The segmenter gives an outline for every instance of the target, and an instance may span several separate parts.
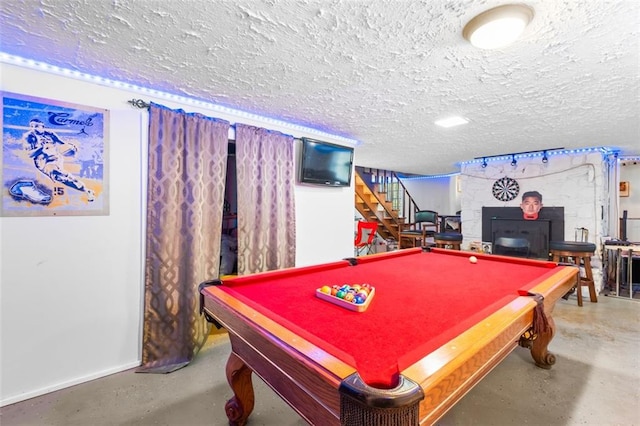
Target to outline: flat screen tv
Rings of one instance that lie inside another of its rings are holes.
[[[307,138],[302,138],[302,145],[300,167],[300,182],[309,184],[338,187],[350,186],[353,162],[353,148],[320,141]]]

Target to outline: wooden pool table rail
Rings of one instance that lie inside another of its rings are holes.
[[[234,394],[225,407],[231,425],[244,425],[253,408],[253,390],[250,377],[251,370],[262,378],[278,395],[311,424],[339,425],[340,400],[337,390],[343,379],[356,372],[354,368],[331,355],[214,286],[205,289],[212,297],[204,298],[204,310],[223,326],[228,331],[232,349],[226,370],[227,378]]]
[[[551,315],[556,302],[560,298],[576,283],[578,269],[569,267],[562,270],[551,279],[546,280],[531,290],[544,296],[544,309],[549,325],[548,330],[535,336],[533,340],[525,339],[523,335],[532,332],[533,313],[537,303],[532,297],[520,297],[406,369],[401,374],[419,383],[425,392],[425,398],[420,404],[420,414],[421,424],[433,424],[519,345],[530,349],[536,365],[547,370],[555,363],[555,356],[548,351],[548,345],[555,332],[555,325]]]

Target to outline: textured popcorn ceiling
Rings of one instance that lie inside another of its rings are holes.
[[[307,126],[361,141],[356,151],[356,164],[410,173],[437,174],[458,171],[457,162],[484,156],[560,147],[575,148],[602,146],[621,148],[623,154],[640,155],[640,0],[524,0],[536,10],[534,19],[519,42],[499,51],[483,51],[473,48],[461,37],[464,24],[479,12],[503,3],[495,0],[262,0],[1,0],[0,5],[0,50],[14,55],[203,100]],[[434,126],[433,121],[456,113],[471,120],[466,126],[445,129]]]

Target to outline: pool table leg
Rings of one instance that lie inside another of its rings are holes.
[[[254,407],[254,393],[251,376],[252,370],[236,355],[232,351],[226,365],[226,372],[227,380],[234,393],[234,397],[228,400],[225,406],[225,411],[229,420],[229,424],[233,426],[244,426]]]
[[[520,346],[530,349],[531,354],[537,366],[544,369],[549,369],[556,363],[556,358],[554,354],[550,353],[547,349],[550,342],[555,334],[555,324],[551,315],[547,315],[548,329],[545,331],[534,334],[532,329],[530,329],[520,338],[519,342]]]

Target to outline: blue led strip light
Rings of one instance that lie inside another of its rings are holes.
[[[412,176],[410,177],[403,177],[400,179],[404,181],[413,180],[436,179],[443,178],[449,178],[457,176],[461,174],[460,172],[452,172],[452,173],[437,175]]]
[[[341,136],[335,135],[315,129],[287,122],[242,111],[195,99],[143,87],[81,72],[67,69],[45,63],[0,52],[0,62],[46,72],[106,86],[140,93],[159,98],[194,106],[240,118],[245,118],[289,129],[312,134],[322,137],[327,137],[335,140],[339,140],[355,146],[360,145],[359,141]]]

